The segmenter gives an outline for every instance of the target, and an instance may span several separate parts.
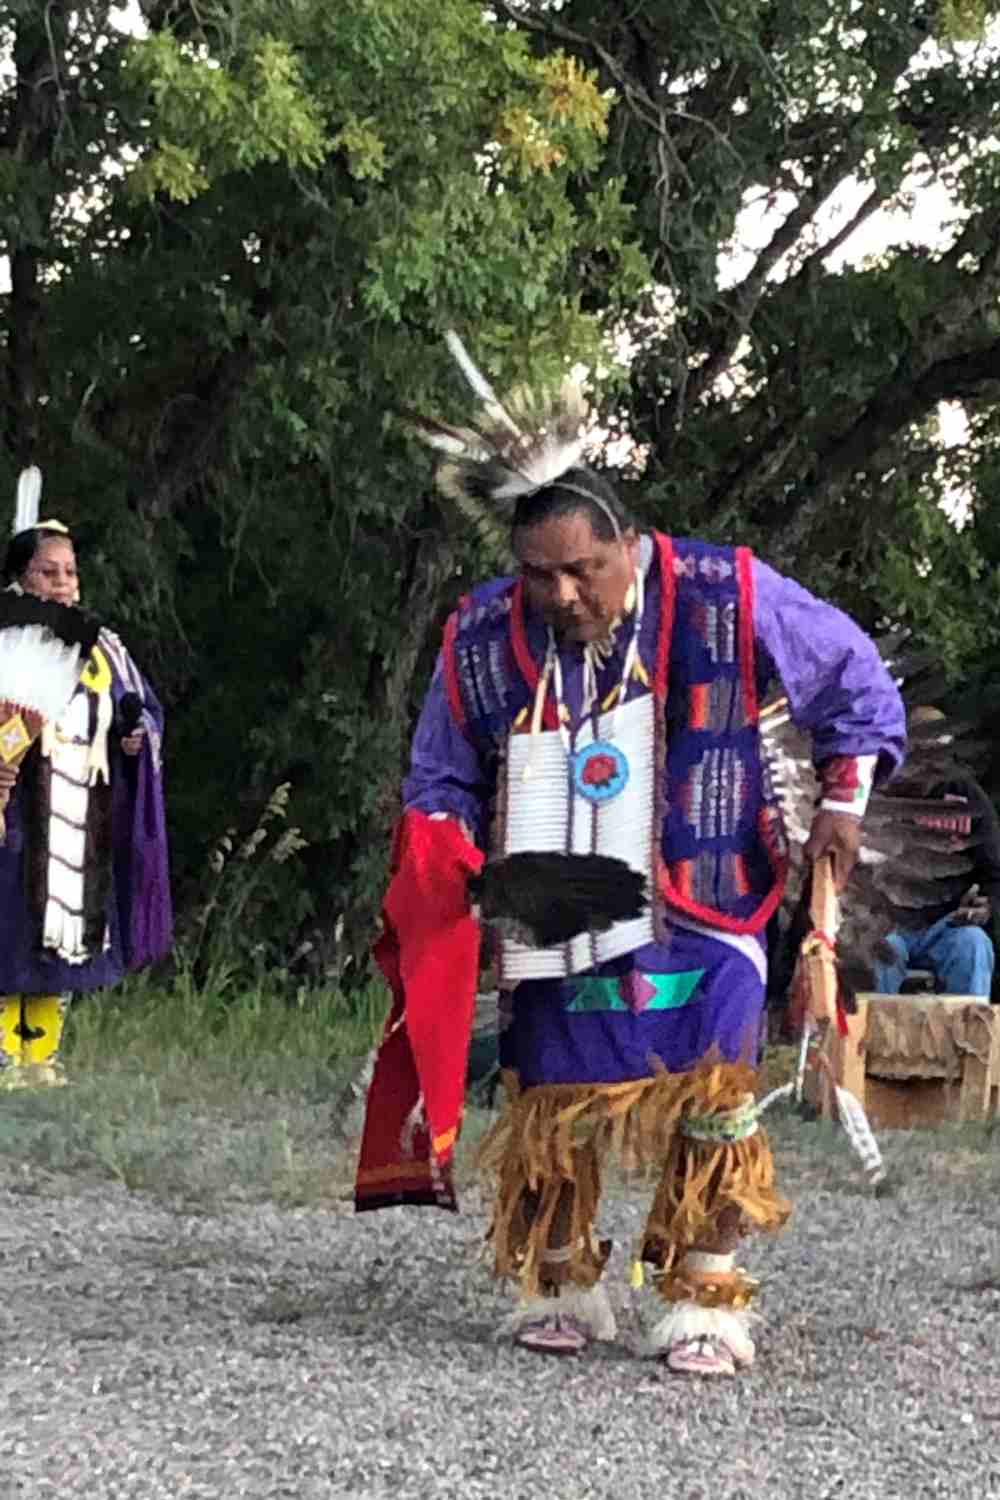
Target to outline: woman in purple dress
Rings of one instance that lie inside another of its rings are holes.
[[[118,637],[103,629],[72,700],[59,723],[47,727],[17,769],[0,764],[0,803],[7,829],[0,850],[0,1086],[62,1082],[58,1055],[66,1006],[72,996],[115,984],[126,972],[165,956],[173,939],[161,759],[163,712],[157,698]],[[19,531],[10,541],[3,567],[3,586],[70,606],[80,602],[74,542],[62,523],[50,521]]]

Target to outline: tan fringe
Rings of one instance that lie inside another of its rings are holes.
[[[709,1309],[726,1308],[738,1311],[746,1309],[752,1301],[760,1285],[741,1268],[716,1275],[712,1280],[696,1276],[682,1266],[678,1269],[658,1275],[654,1279],[658,1294],[669,1303],[686,1303]]]
[[[533,1296],[564,1281],[588,1288],[601,1275],[610,1247],[595,1240],[594,1229],[604,1162],[613,1156],[631,1171],[665,1164],[646,1232],[647,1257],[668,1270],[681,1250],[712,1240],[712,1227],[725,1209],[737,1206],[745,1218],[761,1228],[777,1228],[788,1217],[789,1205],[773,1188],[773,1163],[764,1131],[735,1144],[689,1141],[677,1131],[681,1114],[707,1115],[734,1109],[754,1087],[755,1073],[748,1065],[708,1061],[687,1072],[670,1074],[661,1069],[652,1077],[617,1084],[540,1086],[520,1091],[516,1074],[504,1073],[508,1107],[479,1148],[479,1167],[495,1184],[495,1204],[490,1232],[498,1276],[519,1276],[524,1295]],[[545,1251],[563,1251],[557,1262],[545,1263]]]
[[[668,1271],[686,1249],[712,1244],[721,1213],[732,1208],[740,1210],[742,1224],[773,1232],[785,1223],[791,1211],[789,1202],[774,1187],[773,1157],[765,1132],[759,1127],[754,1135],[733,1143],[691,1141],[678,1134],[672,1142],[646,1226],[644,1257]]]

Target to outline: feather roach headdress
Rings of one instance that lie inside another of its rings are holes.
[[[457,426],[408,411],[401,414],[421,439],[443,456],[435,474],[437,486],[492,541],[510,524],[518,500],[558,483],[570,470],[579,467],[588,443],[586,432],[589,411],[578,383],[566,378],[557,390],[537,393],[520,386],[502,402],[469,355],[456,332],[446,334],[448,348],[481,405],[475,419],[466,426]],[[566,488],[605,508],[599,496],[566,482]],[[607,510],[616,531],[620,528],[616,517]]]

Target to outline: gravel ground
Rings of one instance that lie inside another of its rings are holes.
[[[926,1171],[912,1144],[901,1190],[879,1199],[860,1187],[847,1159],[805,1161],[787,1142],[781,1150],[797,1209],[789,1229],[745,1258],[765,1280],[757,1367],[733,1382],[674,1379],[628,1352],[652,1298],[625,1290],[623,1247],[612,1262],[612,1293],[620,1315],[619,1341],[574,1360],[545,1359],[496,1343],[492,1332],[506,1301],[489,1280],[480,1256],[481,1211],[474,1192],[466,1192],[463,1216],[399,1209],[355,1218],[348,1202],[285,1211],[266,1204],[193,1217],[110,1185],[0,1191],[0,1348],[0,1497],[168,1500],[174,1497],[447,1497],[549,1500],[774,1497],[1000,1497],[1000,1252],[995,1170],[982,1148]],[[617,1187],[607,1197],[605,1220],[621,1248],[639,1231],[644,1195]]]

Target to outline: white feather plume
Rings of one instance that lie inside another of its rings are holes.
[[[450,330],[445,335],[446,345],[473,391],[491,414],[499,418],[513,433],[520,435],[519,427],[507,413],[492,387],[472,360],[457,332]]]
[[[870,1182],[875,1185],[885,1179],[886,1173],[881,1152],[863,1107],[854,1094],[838,1084],[835,1088],[835,1096],[840,1120],[850,1144],[860,1159],[864,1170]]]
[[[42,485],[42,477],[40,469],[33,465],[22,470],[18,478],[15,514],[13,530],[14,534],[34,527],[38,523]]]
[[[497,1340],[512,1335],[527,1325],[542,1319],[559,1315],[574,1319],[585,1327],[592,1338],[598,1341],[612,1341],[616,1336],[616,1319],[605,1289],[601,1282],[588,1289],[569,1285],[562,1288],[558,1297],[539,1297],[524,1299],[504,1318],[496,1334]]]

